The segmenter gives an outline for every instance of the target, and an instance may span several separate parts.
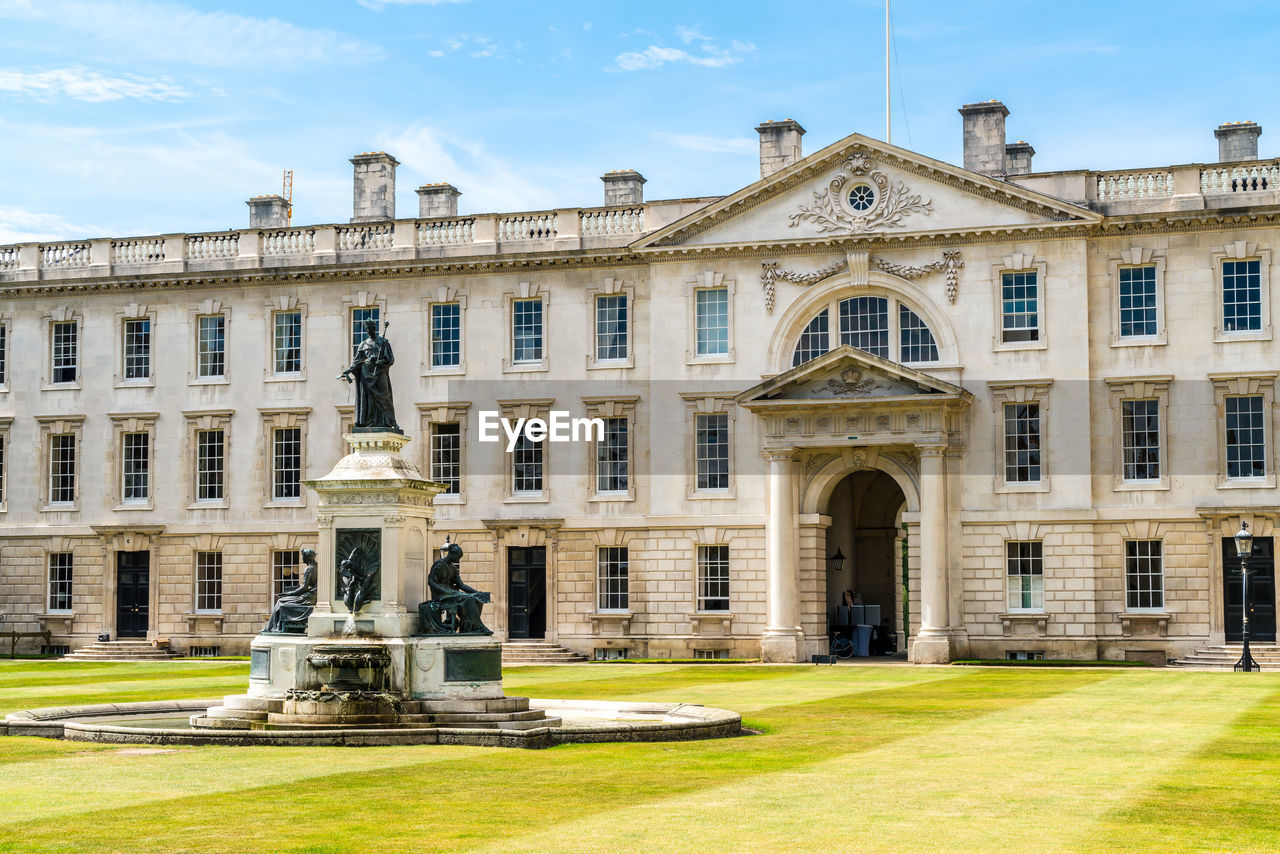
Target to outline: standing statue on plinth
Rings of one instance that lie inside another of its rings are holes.
[[[463,551],[459,545],[446,542],[442,557],[432,565],[428,578],[431,600],[420,604],[419,611],[422,631],[428,634],[451,633],[492,635],[492,631],[481,623],[482,605],[491,601],[490,593],[471,588],[461,580],[459,566]]]
[[[355,383],[356,397],[354,432],[403,432],[396,422],[389,369],[395,361],[390,342],[383,336],[378,334],[377,321],[367,320],[364,325],[367,337],[358,346],[352,364],[337,377]]]
[[[263,631],[278,633],[304,633],[307,621],[313,610],[317,597],[317,562],[315,550],[305,547],[301,552],[304,570],[297,586],[286,590],[277,598],[272,610],[268,624]]]

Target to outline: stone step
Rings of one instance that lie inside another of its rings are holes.
[[[540,718],[536,720],[512,720],[492,722],[465,722],[441,723],[437,726],[447,729],[488,729],[511,730],[524,730],[535,729],[550,726],[559,726],[559,719],[545,718]]]
[[[524,656],[516,655],[502,657],[503,664],[526,664],[559,663],[579,663],[587,660],[584,656],[572,654],[549,654],[541,656]]]
[[[529,699],[525,697],[503,697],[488,699],[419,700],[402,702],[402,711],[407,714],[456,714],[517,712],[529,710]]]
[[[206,715],[210,718],[227,718],[245,720],[268,720],[268,712],[242,709],[230,709],[220,706],[216,706],[207,710]]]
[[[422,715],[403,715],[402,720],[429,723],[434,723],[444,726],[453,726],[460,723],[500,723],[506,721],[541,720],[546,716],[542,710],[531,710],[489,713],[442,713]],[[426,720],[418,721],[419,717]]]

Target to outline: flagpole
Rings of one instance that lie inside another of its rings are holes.
[[[890,75],[890,0],[885,0],[885,88],[886,98],[885,102],[886,114],[886,142],[891,144],[891,98]]]

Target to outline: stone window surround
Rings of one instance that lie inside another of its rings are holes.
[[[582,397],[587,418],[625,418],[627,422],[627,492],[599,492],[596,465],[596,451],[597,441],[593,430],[587,446],[587,456],[586,461],[588,502],[629,502],[635,500],[636,490],[635,442],[636,406],[640,395],[607,395]]]
[[[1211,373],[1206,376],[1213,382],[1217,428],[1217,489],[1276,488],[1276,442],[1273,413],[1277,372],[1253,372],[1249,373]],[[1226,453],[1225,398],[1229,396],[1246,396],[1261,395],[1263,399],[1264,433],[1267,443],[1265,455],[1265,475],[1261,478],[1227,478]]]
[[[1113,377],[1103,378],[1109,389],[1110,405],[1113,411],[1112,424],[1113,465],[1113,492],[1170,490],[1170,446],[1168,437],[1169,391],[1173,378],[1171,374],[1157,376]],[[1125,480],[1123,460],[1123,416],[1122,403],[1127,400],[1137,400],[1154,399],[1158,400],[1159,429],[1160,478],[1153,480]]]
[[[726,636],[730,635],[733,616],[734,592],[734,551],[730,541],[730,532],[724,528],[708,528],[695,530],[692,544],[693,550],[693,585],[691,607],[691,629],[696,636],[708,634],[707,629],[716,626],[720,628],[722,634]],[[729,550],[729,606],[727,610],[713,611],[700,610],[698,606],[699,596],[699,553],[702,547],[721,546]]]
[[[424,352],[420,372],[422,376],[461,375],[466,374],[467,318],[467,295],[456,286],[443,284],[437,287],[434,295],[421,298],[424,327]],[[456,303],[459,307],[459,365],[434,367],[432,363],[433,327],[432,309],[434,305]]]
[[[792,362],[801,337],[811,322],[825,311],[828,318],[828,352],[841,345],[840,320],[840,303],[862,297],[886,300],[886,335],[889,354],[885,358],[894,363],[932,370],[945,364],[942,359],[944,347],[928,318],[928,314],[898,293],[876,285],[867,285],[850,294],[847,287],[832,290],[825,301],[809,307],[809,312],[803,324],[790,336],[785,371],[795,367]],[[925,325],[931,336],[939,359],[925,362],[911,361],[901,361],[902,345],[900,311],[903,305]]]
[[[11,343],[13,328],[11,315],[0,310],[0,327],[4,332],[3,340],[0,344],[0,357],[3,363],[4,369],[0,377],[0,394],[6,394],[10,388],[10,377],[13,367],[11,357]]]
[[[431,473],[431,439],[435,424],[456,422],[459,426],[459,492],[455,494],[440,494],[433,499],[433,503],[438,505],[451,504],[466,505],[468,420],[471,401],[449,401],[436,403],[418,403],[420,422],[420,434],[423,438],[422,461],[421,471],[430,479]],[[544,477],[545,475],[545,455],[544,457]]]
[[[156,421],[160,416],[160,412],[137,412],[133,413],[110,413],[113,440],[109,452],[107,468],[113,475],[110,487],[113,500],[113,511],[153,510],[155,506],[156,468]],[[123,498],[123,436],[127,433],[148,433],[148,494],[146,501],[133,501],[126,503]]]
[[[542,450],[542,491],[538,493],[515,493],[513,487],[513,467],[514,453],[506,450],[505,435],[500,432],[500,441],[494,444],[497,453],[503,454],[503,504],[549,503],[550,499],[551,443],[545,440],[540,443]],[[507,418],[514,424],[516,419],[537,417],[546,420],[555,401],[553,397],[517,400],[497,400],[500,417]]]
[[[188,545],[191,553],[189,565],[191,570],[189,585],[189,600],[190,610],[182,615],[188,625],[188,632],[192,634],[207,632],[222,633],[226,612],[224,599],[224,608],[219,611],[201,611],[196,608],[198,589],[197,566],[197,555],[202,552],[216,552],[222,555],[222,588],[224,598],[226,593],[226,555],[222,536],[215,534],[199,534],[189,539]]]
[[[646,612],[644,608],[634,608],[639,590],[635,584],[637,560],[633,543],[640,532],[629,529],[613,528],[590,532],[587,537],[592,543],[592,585],[591,589],[593,612],[586,615],[592,624],[594,635],[601,636],[626,637],[629,632],[629,626],[634,614]],[[627,548],[628,574],[628,608],[623,610],[600,611],[599,606],[599,556],[601,548]]]
[[[1012,624],[1034,624],[1041,634],[1045,633],[1048,619],[1047,600],[1044,582],[1048,575],[1048,562],[1045,552],[1043,530],[1039,524],[1016,525],[1007,526],[1006,534],[1001,541],[1001,594],[1003,599],[1004,611],[1000,616],[1005,626],[1005,634],[1009,635]],[[1008,546],[1012,543],[1038,543],[1040,548],[1041,606],[1028,608],[1010,608],[1008,604],[1009,594],[1009,559]]]
[[[157,313],[154,307],[134,302],[115,312],[115,337],[117,342],[115,358],[114,388],[154,387],[157,366],[156,353],[156,341]],[[145,319],[150,321],[151,348],[150,373],[146,378],[132,379],[125,379],[125,321]]]
[[[685,281],[686,303],[688,307],[688,315],[686,319],[688,331],[685,363],[689,365],[700,364],[733,364],[736,360],[736,351],[734,346],[735,328],[735,303],[736,283],[734,278],[725,276],[724,272],[706,271]],[[697,291],[721,289],[726,290],[727,317],[729,346],[726,354],[699,355],[697,351]]]
[[[185,489],[189,510],[222,509],[229,507],[232,468],[230,464],[231,428],[234,409],[187,411],[182,412],[186,422],[187,463],[185,467],[187,483]],[[223,430],[223,497],[219,500],[197,500],[197,451],[198,433],[205,430]]]
[[[1049,439],[1049,398],[1053,379],[989,382],[988,386],[993,398],[993,427],[995,471],[993,477],[993,493],[1050,492]],[[1039,403],[1040,410],[1039,417],[1041,461],[1040,465],[1041,477],[1039,481],[1023,483],[1017,482],[1010,483],[1005,480],[1005,449],[1004,408],[1006,404],[1029,403]]]
[[[1122,548],[1121,557],[1124,580],[1124,614],[1130,616],[1156,616],[1167,615],[1166,607],[1163,603],[1160,607],[1129,607],[1128,602],[1129,588],[1128,543],[1133,542],[1159,542],[1161,547],[1160,562],[1160,582],[1161,602],[1165,603],[1167,593],[1166,586],[1165,557],[1164,541],[1163,537],[1138,537],[1125,535],[1122,540]]]
[[[507,290],[503,295],[503,312],[504,322],[503,333],[505,353],[502,363],[502,373],[517,373],[546,372],[550,370],[549,338],[547,334],[550,319],[549,310],[551,299],[549,288],[545,285],[526,282],[518,282],[514,290]],[[537,361],[521,362],[517,363],[514,359],[514,303],[518,301],[539,299],[542,304],[542,358]],[[594,320],[594,305],[591,319]],[[594,342],[594,334],[589,340]]]
[[[231,346],[231,308],[219,300],[212,298],[208,298],[190,309],[188,313],[188,326],[191,336],[190,348],[191,360],[188,376],[188,385],[229,385],[232,370],[231,357],[234,351]],[[223,373],[217,376],[201,377],[199,373],[199,350],[200,346],[199,321],[200,317],[222,315],[224,319],[223,335],[224,345],[224,354]]]
[[[635,368],[635,347],[636,343],[635,324],[636,293],[635,283],[612,277],[604,277],[599,284],[594,284],[586,289],[588,334],[586,339],[589,343],[586,358],[586,370]],[[600,296],[625,296],[627,309],[626,332],[627,356],[623,359],[597,360],[597,322],[598,300]],[[544,305],[544,330],[546,326],[545,309]]]
[[[344,296],[342,300],[344,316],[343,325],[345,332],[344,342],[354,341],[355,331],[352,327],[352,314],[354,309],[365,308],[377,308],[379,312],[379,319],[383,324],[383,330],[387,319],[387,301],[386,296],[368,291],[362,291]],[[351,355],[347,354],[344,358],[345,364],[350,364]]]
[[[338,417],[337,445],[334,451],[337,460],[351,453],[345,436],[351,433],[354,425],[355,411],[355,404],[339,404],[334,406]]]
[[[307,364],[306,354],[307,344],[307,304],[299,301],[296,295],[282,294],[264,303],[266,314],[266,330],[264,335],[266,347],[264,358],[263,382],[297,382],[306,380]],[[296,312],[300,314],[300,371],[291,373],[275,373],[275,341],[276,315],[282,312]]]
[[[993,292],[993,326],[992,351],[1048,349],[1047,301],[1047,264],[1030,253],[1017,252],[1004,257],[992,266]],[[1002,274],[1031,271],[1037,272],[1037,339],[1030,341],[1013,341],[1007,342],[1003,340],[1003,319]]]
[[[1268,341],[1273,339],[1270,304],[1271,276],[1270,264],[1271,254],[1269,246],[1260,245],[1252,241],[1238,240],[1216,248],[1211,254],[1216,310],[1214,332],[1214,343],[1260,340]],[[1259,260],[1261,310],[1261,330],[1238,331],[1228,332],[1224,331],[1222,280],[1223,261]]]
[[[735,392],[717,392],[713,393],[691,392],[680,394],[686,405],[686,422],[689,426],[689,432],[684,445],[685,463],[688,476],[686,487],[686,499],[695,500],[736,499],[736,418],[737,410]],[[696,418],[698,414],[726,413],[729,440],[728,459],[729,485],[725,490],[700,490],[697,486]]]
[[[1134,245],[1109,258],[1108,279],[1112,295],[1110,346],[1115,347],[1163,346],[1168,344],[1167,331],[1165,291],[1166,256],[1164,252]],[[1155,287],[1157,322],[1157,334],[1153,336],[1120,336],[1120,268],[1125,267],[1140,267],[1155,266]]]
[[[84,480],[83,431],[84,415],[62,415],[40,416],[35,416],[39,426],[40,490],[38,508],[40,512],[77,512],[81,505],[82,485]],[[50,468],[51,436],[69,434],[74,436],[75,459],[76,467],[74,485],[75,500],[69,504],[53,504],[49,503],[51,473]]]
[[[83,313],[63,304],[54,308],[45,314],[42,319],[45,336],[45,342],[43,359],[44,365],[44,373],[42,377],[42,390],[55,390],[78,389],[82,387],[84,368],[84,318]],[[53,337],[52,328],[54,323],[74,322],[76,326],[76,378],[74,382],[53,383],[52,379],[53,375]],[[11,372],[13,366],[7,365]]]
[[[13,416],[0,416],[0,513],[7,512],[9,495],[8,480],[9,471],[12,458],[10,439]]]
[[[308,490],[302,485],[298,499],[274,499],[274,430],[284,428],[298,428],[300,432],[300,478],[305,481],[307,466],[307,448],[308,424],[311,407],[269,407],[259,409],[263,431],[263,464],[264,496],[263,507],[305,507],[308,503]],[[226,492],[224,481],[224,497]]]

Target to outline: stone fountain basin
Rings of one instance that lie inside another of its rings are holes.
[[[371,746],[413,744],[448,744],[540,748],[566,743],[674,741],[737,736],[743,734],[740,715],[731,711],[684,703],[619,703],[604,701],[531,699],[529,705],[561,720],[559,725],[517,731],[439,726],[370,729],[242,730],[195,729],[181,722],[186,718],[220,704],[220,699],[107,704],[37,709],[10,713],[0,725],[0,734],[45,737],[112,744],[187,745]]]

